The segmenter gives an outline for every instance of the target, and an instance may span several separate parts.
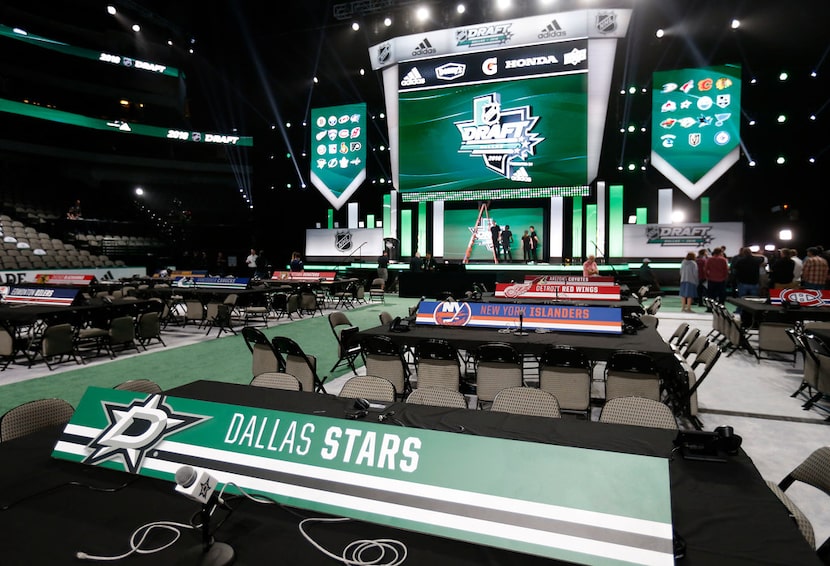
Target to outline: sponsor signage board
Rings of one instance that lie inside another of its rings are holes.
[[[685,256],[687,252],[726,246],[728,253],[736,253],[743,245],[743,222],[724,222],[718,223],[654,224],[644,224],[623,225],[623,256],[634,258],[654,257],[679,259]]]
[[[620,286],[609,284],[598,285],[591,282],[570,282],[549,280],[545,277],[519,283],[496,283],[495,296],[499,297],[521,299],[525,298],[563,300],[597,300],[620,301]]]
[[[411,428],[391,427],[384,424],[286,412],[100,388],[89,388],[55,446],[53,457],[171,481],[171,493],[176,472],[184,464],[205,469],[222,484],[233,483],[251,493],[267,494],[282,504],[500,548],[585,564],[618,563],[672,565],[673,557],[669,461],[662,458]],[[552,489],[537,490],[539,476],[547,478]],[[533,466],[515,466],[520,461],[533,461]],[[226,485],[229,494],[238,490]]]
[[[369,51],[372,68],[378,70],[397,63],[435,57],[524,46],[582,38],[620,38],[625,36],[631,16],[631,9],[615,9],[611,10],[585,10],[557,13],[484,23],[397,37],[372,46]]]
[[[602,307],[490,303],[443,301],[420,301],[416,318],[416,324],[452,327],[517,328],[521,325],[524,329],[615,334],[622,334],[622,318],[621,309],[612,307]]]
[[[350,257],[356,260],[360,260],[364,257],[369,257],[373,261],[382,254],[384,248],[384,233],[382,228],[341,228],[337,229],[306,229],[306,257],[316,257],[321,256],[345,258]]]

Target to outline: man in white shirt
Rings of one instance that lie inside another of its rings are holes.
[[[248,268],[252,277],[256,272],[257,266],[256,264],[258,256],[255,249],[251,248],[250,252],[245,261]]]

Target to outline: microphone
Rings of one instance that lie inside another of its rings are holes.
[[[175,490],[188,498],[204,505],[208,506],[214,503],[222,504],[225,502],[220,498],[216,488],[218,483],[216,479],[203,469],[199,469],[189,466],[183,466],[177,470],[175,476],[176,486]]]
[[[523,313],[524,312],[520,311],[519,316],[519,329],[515,332],[514,333],[515,336],[527,336],[528,334],[529,333],[523,331]]]

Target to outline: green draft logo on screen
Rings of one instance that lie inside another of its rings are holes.
[[[539,116],[532,116],[530,105],[503,109],[501,103],[501,97],[499,92],[473,98],[473,119],[454,122],[461,134],[462,142],[458,152],[482,158],[484,166],[509,180],[528,183],[533,180],[526,169],[534,165],[527,158],[535,154],[535,147],[546,139],[531,131],[539,120]]]

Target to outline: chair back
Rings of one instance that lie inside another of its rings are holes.
[[[74,412],[74,408],[68,403],[61,399],[51,398],[31,401],[18,406],[5,413],[0,419],[0,442],[4,442],[30,434],[47,427],[66,424]]]
[[[369,337],[360,342],[364,354],[366,371],[367,375],[381,376],[389,380],[394,386],[399,395],[409,391],[408,367],[401,352],[387,336],[378,335]]]
[[[71,354],[74,352],[74,332],[71,323],[61,323],[49,326],[44,330],[41,343],[41,352],[44,357]]]
[[[607,364],[606,369],[606,401],[618,397],[637,396],[659,401],[660,397],[660,386],[659,375],[650,356],[639,352],[622,351],[613,353]]]
[[[662,299],[658,295],[646,309],[647,314],[652,315],[656,315],[661,307],[662,303]]]
[[[386,326],[392,322],[393,318],[391,314],[386,311],[382,311],[379,315],[380,324],[384,326]]]
[[[679,351],[687,350],[690,345],[700,336],[700,330],[693,327],[687,331],[683,337],[678,341],[677,345],[676,350]],[[684,355],[685,358],[685,352]]]
[[[511,345],[504,343],[482,344],[476,351],[476,393],[479,404],[493,401],[500,391],[507,388],[521,387],[523,382],[522,369],[522,357]]]
[[[338,396],[342,397],[358,399],[363,398],[370,400],[385,402],[395,402],[396,390],[393,384],[388,380],[384,378],[371,375],[364,376],[356,376],[350,379],[345,383]]]
[[[286,373],[278,372],[265,372],[256,376],[251,380],[250,385],[284,390],[301,391],[303,386],[295,376]]]
[[[242,334],[246,344],[252,354],[252,375],[256,376],[262,373],[271,372],[277,372],[283,369],[281,361],[271,342],[268,339],[261,331],[253,327],[243,327]]]
[[[524,387],[503,388],[495,397],[490,411],[505,412],[514,414],[557,418],[561,416],[559,403],[554,395],[540,389]]]
[[[406,403],[422,405],[457,408],[467,408],[467,403],[465,398],[460,392],[442,388],[426,387],[422,388],[420,387],[412,392],[406,399]]]
[[[602,410],[599,421],[605,423],[611,423],[676,430],[679,428],[672,412],[666,405],[654,400],[633,396],[619,397],[606,402]]]
[[[159,394],[163,392],[162,388],[155,382],[149,379],[134,379],[126,381],[115,386],[113,389],[152,394]]]
[[[302,390],[313,392],[320,391],[324,393],[323,380],[320,379],[316,371],[316,358],[312,356],[308,356],[297,343],[290,338],[282,336],[275,336],[272,340],[273,347],[277,354],[281,358],[284,367],[282,371],[290,374],[296,377],[302,385]]]
[[[457,351],[447,342],[443,340],[430,339],[416,345],[416,370],[419,388],[424,387],[436,387],[458,391],[460,386],[460,365]]]
[[[589,411],[590,401],[591,375],[591,365],[586,356],[573,348],[566,346],[555,346],[546,350],[541,357],[539,372],[539,388],[554,395],[559,403],[560,409],[575,411]]]
[[[681,322],[670,337],[667,342],[670,344],[678,344],[685,334],[689,327],[689,322]]]

